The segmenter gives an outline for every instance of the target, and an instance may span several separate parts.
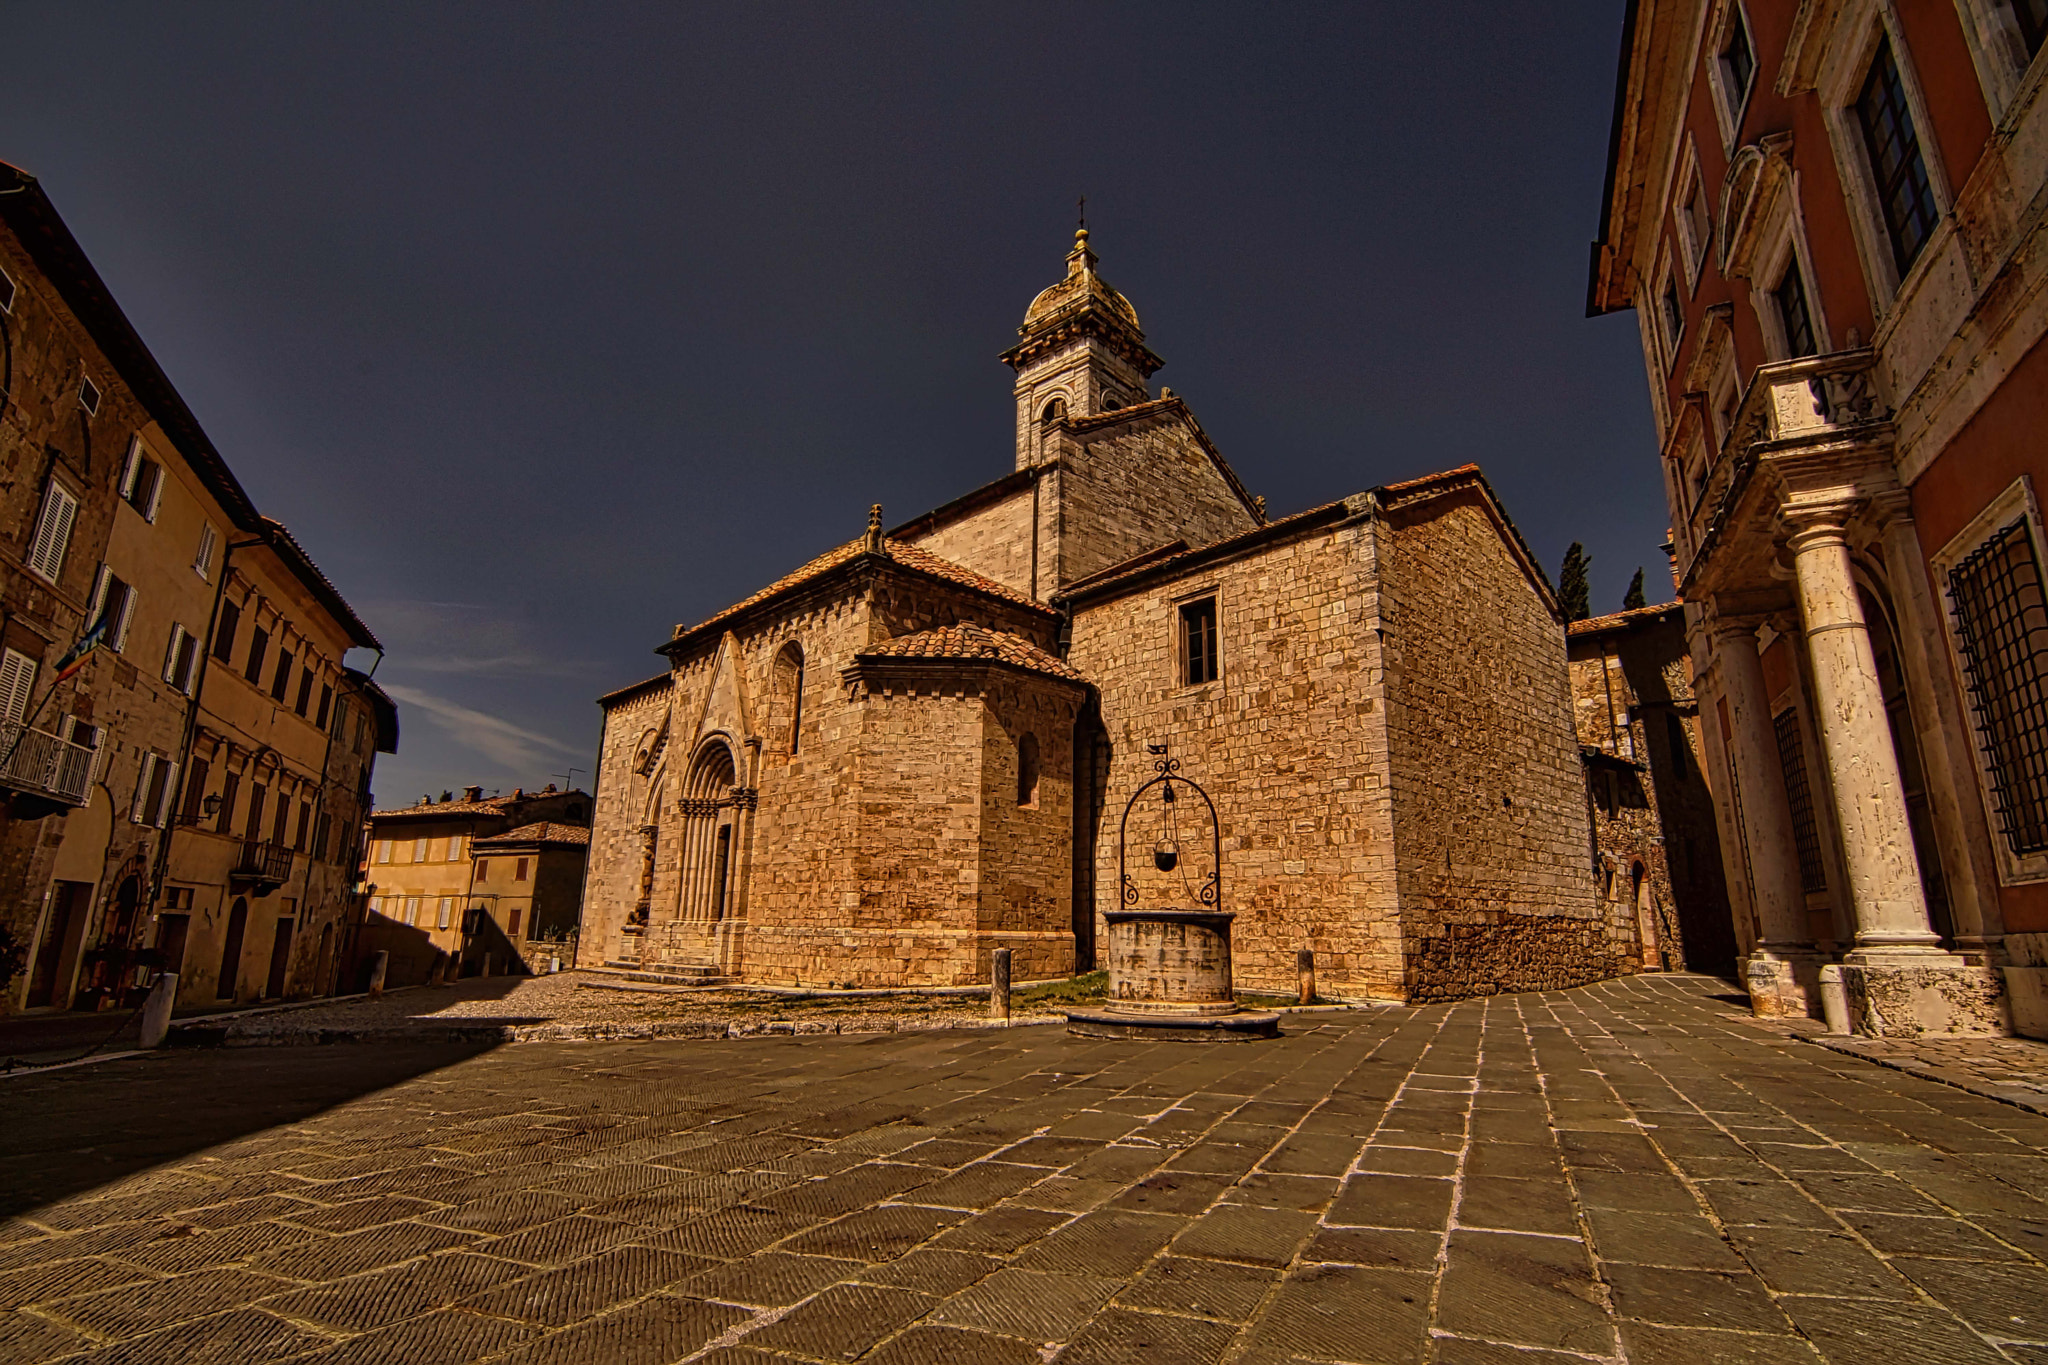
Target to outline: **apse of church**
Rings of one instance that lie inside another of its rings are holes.
[[[1084,228],[1058,281],[1034,299],[1006,361],[1016,376],[1013,471],[891,531],[873,508],[866,531],[662,645],[668,670],[608,696],[581,950],[584,965],[624,965],[686,976],[804,985],[952,985],[987,981],[991,951],[1009,947],[1019,981],[1090,969],[1102,912],[1116,904],[1115,817],[1144,774],[1148,746],[1165,743],[1217,798],[1240,985],[1284,985],[1300,948],[1315,950],[1326,994],[1424,999],[1576,983],[1634,969],[1633,917],[1610,914],[1593,893],[1589,828],[1558,613],[1549,587],[1476,467],[1367,491],[1287,518],[1268,519],[1179,397],[1148,387],[1162,361],[1147,347],[1135,308],[1101,277]]]

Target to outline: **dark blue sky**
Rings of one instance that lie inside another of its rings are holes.
[[[475,782],[505,789],[592,764],[599,693],[658,671],[657,642],[861,528],[874,501],[894,524],[1012,468],[1010,372],[998,362],[1033,294],[1058,276],[1083,190],[1103,274],[1134,301],[1171,385],[1275,514],[1470,460],[1481,464],[1551,573],[1573,538],[1592,552],[1595,610],[1616,608],[1632,569],[1645,564],[1652,601],[1671,596],[1659,546],[1666,526],[1633,316],[1583,318],[1587,245],[1596,230],[1620,23],[1620,0],[1563,4],[726,6],[111,4],[8,5],[0,156],[35,173],[261,508],[289,523],[389,647],[378,676],[404,703],[404,751],[378,765],[383,801]]]

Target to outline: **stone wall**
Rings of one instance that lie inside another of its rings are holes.
[[[1387,638],[1386,685],[1401,916],[1410,994],[1424,998],[1525,989],[1572,985],[1607,974],[1635,948],[1631,918],[1600,909],[1594,894],[1585,788],[1574,730],[1562,627],[1477,486],[1467,482],[1416,501],[1393,501],[1386,514],[1381,627]],[[1560,941],[1607,945],[1573,967],[1555,946]],[[1485,944],[1483,953],[1458,955],[1444,939]]]
[[[1035,563],[1034,511],[1040,506],[1035,482],[951,519],[906,535],[906,542],[969,568],[1016,591],[1032,594]]]
[[[1178,538],[1197,548],[1252,529],[1254,520],[1208,454],[1178,399],[1129,414],[1111,413],[1078,422],[1062,445],[1057,538],[1057,581],[1064,586]]]
[[[1403,986],[1377,639],[1369,623],[1375,589],[1374,527],[1357,519],[1259,541],[1219,560],[1144,577],[1143,585],[1077,606],[1069,659],[1101,689],[1103,807],[1094,842],[1096,942],[1107,942],[1101,913],[1118,905],[1118,827],[1133,791],[1156,775],[1148,744],[1168,744],[1184,775],[1205,787],[1218,808],[1223,850],[1222,909],[1234,912],[1233,953],[1237,984],[1249,989],[1292,989],[1297,950],[1313,949],[1323,991],[1338,996],[1396,996]],[[1150,860],[1161,814],[1156,787],[1131,820],[1129,868],[1142,906],[1189,905],[1209,863],[1209,839],[1195,801],[1178,803],[1186,878],[1157,874]],[[1222,676],[1213,683],[1185,687],[1179,669],[1179,603],[1212,592],[1218,599]]]

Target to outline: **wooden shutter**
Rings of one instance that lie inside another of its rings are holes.
[[[169,636],[163,670],[163,679],[182,690],[177,672],[177,661],[181,643],[186,637],[186,633],[181,624],[174,623]]]
[[[120,497],[126,501],[132,498],[143,457],[142,446],[139,436],[131,438],[118,488]]]
[[[164,764],[165,770],[162,785],[158,791],[150,823],[161,829],[168,824],[174,809],[179,765],[173,762]]]
[[[23,724],[30,705],[34,680],[38,669],[38,663],[10,648],[0,655],[0,724],[17,725]]]
[[[202,533],[193,566],[197,574],[204,580],[210,581],[214,554],[217,544],[217,533],[210,523],[202,525]]]
[[[145,752],[138,773],[137,784],[131,808],[131,821],[140,824],[152,823],[146,818],[146,809],[153,779],[162,761],[154,752]]]
[[[39,576],[54,584],[58,578],[79,505],[78,499],[53,478],[47,485],[43,507],[31,540],[27,566]]]
[[[114,651],[118,653],[123,652],[133,617],[138,595],[134,587],[124,583],[125,595],[122,603],[119,620],[115,623],[109,642]]]

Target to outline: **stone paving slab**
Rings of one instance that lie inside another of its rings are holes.
[[[734,1040],[178,1052],[12,1082],[0,1157],[0,1362],[224,1361],[774,1365],[779,1362],[1323,1365],[1554,1365],[1555,1361],[2048,1362],[2048,1117],[1807,1042],[1725,1000],[1725,982],[1671,975],[1452,1005],[1290,1018],[1277,1041],[1221,1044],[1079,1039],[1056,1028]]]

